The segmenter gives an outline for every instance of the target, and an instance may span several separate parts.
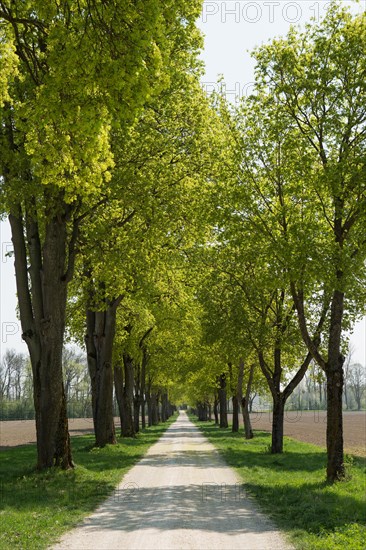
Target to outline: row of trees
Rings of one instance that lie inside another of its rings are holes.
[[[82,2],[71,0],[60,3],[30,0],[20,3],[0,2],[1,118],[1,188],[3,211],[9,215],[14,249],[16,279],[23,338],[28,346],[32,367],[36,418],[38,465],[40,469],[56,465],[72,467],[62,369],[62,351],[66,323],[75,337],[85,341],[91,382],[93,411],[97,445],[115,442],[112,412],[113,360],[124,369],[124,402],[131,406],[131,363],[143,366],[144,346],[131,350],[150,328],[145,295],[154,294],[155,305],[166,298],[169,273],[158,282],[157,266],[180,239],[183,227],[191,223],[191,214],[183,201],[204,177],[204,159],[196,146],[207,120],[208,104],[199,85],[197,53],[202,41],[195,24],[201,9],[199,1]],[[113,351],[115,333],[119,340]]]
[[[326,382],[327,422],[327,479],[333,481],[344,476],[342,407],[344,384],[344,364],[347,344],[344,332],[365,312],[365,263],[366,245],[364,228],[366,224],[365,149],[366,120],[365,97],[365,41],[366,35],[365,14],[354,17],[333,3],[321,23],[308,25],[304,32],[291,29],[286,39],[277,39],[255,50],[256,78],[253,96],[244,99],[238,108],[231,107],[219,93],[216,98],[216,107],[225,126],[226,151],[222,154],[222,177],[213,191],[214,209],[212,215],[213,235],[201,258],[206,270],[198,295],[202,306],[204,329],[207,338],[217,345],[223,356],[222,380],[227,377],[232,365],[236,365],[239,380],[244,357],[248,368],[252,361],[258,365],[271,393],[273,405],[272,452],[282,452],[284,407],[287,401],[304,378],[313,359],[323,371]]]
[[[345,344],[342,335],[365,310],[365,234],[365,21],[332,4],[325,21],[256,50],[256,92],[234,110],[219,93],[211,103],[200,87],[201,64],[197,58],[202,42],[195,25],[201,9],[200,0],[136,2],[52,1],[28,0],[22,3],[0,2],[0,118],[1,200],[11,224],[20,319],[31,360],[39,468],[73,467],[67,420],[67,398],[62,365],[62,351],[66,335],[86,348],[96,445],[114,444],[113,386],[117,397],[123,436],[134,435],[148,408],[150,423],[156,420],[159,398],[163,419],[171,413],[171,402],[193,401],[204,412],[210,402],[224,427],[227,394],[233,399],[235,426],[241,405],[247,438],[252,436],[248,409],[252,392],[270,391],[273,402],[272,452],[282,452],[284,406],[314,359],[326,376],[328,419],[327,440],[329,481],[343,476],[342,399]]]
[[[32,378],[32,372],[29,359],[24,353],[18,353],[13,349],[7,349],[0,363],[0,414],[2,420],[11,419],[21,420],[34,417]],[[85,354],[71,345],[63,349],[63,374],[68,413],[69,418],[79,418],[92,416],[91,402],[91,386]],[[293,410],[326,410],[326,386],[323,372],[312,363],[303,380],[295,390],[288,400],[287,407]],[[344,369],[344,383],[343,406],[345,410],[360,410],[366,408],[366,370],[361,364],[352,362],[352,352],[346,358]],[[270,405],[265,385],[260,383],[257,378],[252,385],[248,402],[249,412],[267,409]],[[203,413],[205,419],[218,418],[218,390],[213,396],[213,401],[208,400]],[[230,413],[235,406],[235,394],[228,400],[227,409]],[[148,393],[140,395],[146,411]],[[161,390],[157,387],[154,399],[162,400]],[[133,398],[134,402],[140,397],[135,385]],[[161,416],[161,402],[156,413]],[[115,396],[114,405],[114,411],[118,410]],[[152,380],[150,372],[149,379],[150,385]],[[114,378],[118,382],[118,373]],[[235,393],[229,392],[227,397]],[[199,409],[202,403],[198,401]]]

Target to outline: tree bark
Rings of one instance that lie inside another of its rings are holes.
[[[152,407],[151,388],[151,379],[149,376],[146,392],[146,399],[148,415],[148,425],[149,427],[152,426]]]
[[[44,241],[42,247],[38,224],[35,204],[29,205],[29,210],[26,214],[26,242],[23,216],[20,205],[16,211],[9,216],[14,248],[16,281],[23,340],[27,343],[31,360],[33,376],[33,392],[35,411],[37,442],[37,469],[43,469],[58,465],[65,469],[73,467],[71,452],[62,370],[62,353],[66,312],[67,286],[73,266],[71,259],[67,252],[68,243],[71,250],[73,246],[68,237],[68,220],[67,209],[60,195],[59,215],[47,220],[44,230]]]
[[[167,400],[168,402],[167,392],[163,391],[161,395],[161,416],[162,422],[164,422],[168,419],[167,404],[168,406]]]
[[[230,384],[229,384],[233,410],[232,413],[232,432],[236,434],[239,430],[239,404],[237,392],[237,388],[238,384],[234,385],[234,380],[232,364],[231,362],[228,363]]]
[[[146,428],[146,403],[145,399],[143,399],[141,405],[141,426],[142,430],[145,430]]]
[[[135,376],[135,393],[133,399],[134,421],[134,425],[135,433],[139,433],[140,423],[140,417],[141,395],[141,370],[140,365],[137,365]]]
[[[200,421],[207,421],[208,419],[208,412],[207,403],[205,402],[201,402],[197,404],[198,416],[198,417]]]
[[[133,400],[133,411],[134,427],[135,433],[138,433],[140,430],[140,398],[139,396],[135,396]]]
[[[123,380],[123,367],[119,364],[114,364],[114,379],[115,393],[117,401],[120,419],[121,431],[121,437],[122,435],[122,426],[124,422],[123,415],[124,415],[123,400],[124,387]]]
[[[204,402],[198,402],[197,405],[198,419],[201,421],[207,421],[208,419],[208,413],[207,404]]]
[[[134,368],[133,361],[132,357],[128,354],[123,354],[124,372],[124,381],[123,404],[123,423],[121,426],[121,433],[123,437],[135,437],[135,429],[133,417],[133,398],[134,376]]]
[[[145,404],[147,400],[146,391],[146,368],[149,361],[149,355],[146,343],[146,340],[151,333],[154,329],[154,326],[151,326],[145,333],[142,337],[139,343],[140,348],[142,353],[141,368],[140,385],[140,394],[141,416],[141,427],[143,430],[146,428],[145,409]],[[150,409],[149,419],[148,421],[150,422],[151,418],[151,411]],[[150,383],[149,381],[149,394],[150,392]],[[149,427],[151,424],[149,423]]]
[[[147,401],[148,419],[148,425],[149,427],[152,426],[152,404],[151,397],[149,394],[147,397]]]
[[[298,315],[299,326],[305,343],[320,367],[325,371],[326,377],[327,425],[327,481],[332,482],[344,478],[345,473],[344,464],[342,396],[344,380],[343,368],[344,360],[341,350],[342,323],[344,311],[344,292],[335,289],[331,297],[331,307],[328,346],[328,358],[326,362],[318,348],[318,341],[311,339],[307,329],[303,293],[297,290],[293,282],[291,286]],[[343,235],[342,221],[336,214],[334,222],[336,241],[342,249]],[[317,334],[320,334],[320,329],[324,325],[325,314],[329,308],[324,307],[318,326]],[[338,268],[336,275],[338,288],[342,287],[343,272]]]
[[[331,307],[330,326],[328,346],[328,360],[326,364],[327,396],[327,433],[326,437],[327,445],[327,480],[331,482],[344,478],[345,473],[344,464],[342,397],[344,380],[343,371],[344,357],[341,353],[341,342],[342,324],[344,305],[344,294],[336,289],[333,295]],[[342,274],[338,273],[338,278],[342,279]]]
[[[141,426],[143,431],[146,427],[145,408],[146,398],[145,394],[146,384],[146,367],[148,360],[147,352],[146,347],[143,347],[143,354],[141,366]]]
[[[151,392],[151,425],[158,425],[159,423],[159,393],[155,392]]]
[[[283,453],[283,445],[284,423],[284,411],[285,401],[279,391],[277,396],[273,398],[273,408],[272,429],[272,433],[271,454]]]
[[[336,370],[330,370],[326,373],[327,379],[327,429],[326,436],[328,460],[327,461],[327,481],[335,481],[344,477],[343,435],[342,400],[343,373],[341,368]]]
[[[243,396],[241,402],[243,421],[244,427],[244,431],[245,439],[252,439],[254,436],[251,424],[250,416],[249,411],[248,402],[245,396]]]
[[[219,418],[218,407],[219,401],[217,396],[215,394],[213,410],[214,412],[215,425],[219,425]]]
[[[116,317],[117,308],[122,297],[119,298],[108,304],[104,311],[92,311],[92,309],[87,309],[86,315],[87,323],[87,331],[85,337],[85,341],[87,353],[88,368],[91,380],[92,397],[93,419],[95,435],[95,445],[98,447],[116,443],[115,430],[113,415],[113,378],[112,359],[113,345],[115,333]]]
[[[220,414],[220,428],[227,428],[228,426],[227,410],[226,389],[226,376],[225,374],[221,374],[219,378],[219,384],[220,382],[219,391]]]

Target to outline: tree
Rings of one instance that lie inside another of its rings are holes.
[[[244,239],[253,232],[252,223],[258,226],[260,222],[255,207],[243,210],[243,220],[237,206],[241,198],[246,203],[247,185],[242,191],[241,197],[237,183],[233,189],[234,199],[229,193],[225,182],[225,206],[221,209],[223,213],[216,234],[215,247],[212,243],[206,255],[210,260],[211,270],[208,277],[206,295],[203,302],[206,306],[211,338],[219,333],[224,343],[221,344],[228,353],[235,353],[237,357],[246,352],[245,361],[250,365],[253,361],[253,351],[273,398],[272,453],[281,453],[283,449],[284,408],[287,400],[303,378],[311,360],[311,355],[304,346],[296,321],[294,303],[289,289],[284,288],[284,273],[273,257],[272,243],[258,231],[255,239]],[[249,398],[247,393],[243,410],[247,437],[251,432],[247,407]],[[258,198],[252,193],[252,203],[257,206]],[[271,196],[272,204],[275,204],[275,197]],[[321,331],[321,326],[317,326],[317,332]],[[251,382],[246,388],[250,390]]]
[[[172,57],[172,61],[165,69],[172,79],[168,89],[148,103],[126,140],[123,134],[116,132],[111,146],[116,160],[108,199],[96,209],[80,231],[79,245],[80,251],[74,287],[79,306],[87,310],[87,329],[85,335],[90,374],[95,381],[93,385],[95,425],[111,427],[97,435],[98,446],[114,442],[112,410],[112,380],[111,361],[117,310],[129,307],[129,297],[149,287],[152,266],[163,253],[168,265],[175,246],[183,248],[192,235],[202,230],[202,214],[197,216],[200,194],[204,188],[206,171],[204,164],[209,152],[210,109],[201,89],[195,69],[194,37],[187,44],[187,58]],[[115,383],[120,384],[123,369],[124,375],[125,408],[132,400],[132,388],[128,389],[132,382],[133,362],[130,356],[122,354],[116,364]],[[127,426],[127,418],[133,417],[125,410],[124,435],[133,434],[134,430]],[[134,329],[135,323],[128,321],[126,325]],[[181,50],[181,44],[176,44],[176,49]]]
[[[61,3],[29,0],[21,3],[0,2],[1,62],[0,102],[1,106],[1,189],[11,225],[15,257],[16,280],[23,337],[28,346],[32,364],[36,416],[38,469],[59,465],[68,469],[72,464],[62,373],[62,349],[68,284],[72,278],[77,251],[76,244],[80,225],[97,204],[104,200],[113,163],[110,145],[112,126],[122,128],[126,134],[149,96],[166,86],[167,80],[157,78],[160,70],[171,54],[169,36],[178,34],[184,45],[186,28],[191,30],[199,9],[199,2],[192,1],[187,5],[170,2],[89,2],[85,5],[73,0]],[[196,47],[200,39],[196,33]]]
[[[255,53],[257,64],[257,89],[276,106],[278,119],[282,120],[293,133],[293,149],[297,151],[298,160],[294,159],[292,183],[286,196],[289,205],[295,198],[302,213],[297,227],[292,223],[286,246],[278,247],[279,254],[285,247],[289,264],[291,287],[302,336],[311,354],[325,372],[327,380],[327,480],[334,481],[344,476],[342,407],[343,369],[344,358],[342,344],[342,334],[358,316],[363,314],[365,301],[365,270],[366,242],[364,236],[366,192],[364,170],[366,112],[365,107],[365,51],[366,21],[365,14],[354,16],[333,2],[322,22],[308,26],[302,34],[292,29],[286,39],[273,41],[270,45],[259,48]],[[325,348],[320,349],[309,332],[309,317],[314,296],[321,293],[329,304],[330,313]]]

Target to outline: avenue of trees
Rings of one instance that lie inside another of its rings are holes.
[[[226,404],[229,397],[233,405],[233,430],[239,430],[238,416],[241,409],[247,438],[253,437],[249,411],[254,394],[270,394],[273,410],[272,453],[282,453],[284,412],[304,385],[327,406],[327,480],[333,481],[344,477],[342,405],[362,408],[364,387],[362,368],[347,362],[347,333],[366,310],[366,97],[366,14],[354,16],[334,2],[323,20],[254,50],[256,66],[254,92],[234,108],[220,93],[208,98],[200,86],[202,67],[198,57],[203,40],[195,25],[202,6],[201,0],[136,1],[0,1],[0,186],[2,214],[10,219],[21,327],[29,352],[27,396],[31,380],[36,423],[38,468],[73,467],[66,409],[77,381],[90,398],[97,447],[115,443],[114,394],[124,437],[133,437],[142,427],[169,418],[174,404],[191,403],[202,420],[213,417],[222,428],[227,426]],[[85,349],[88,380],[82,358],[65,360],[65,343],[71,339]],[[6,396],[6,364],[3,359],[1,377],[2,398]],[[69,368],[73,360],[84,366],[79,371]]]
[[[27,355],[8,348],[4,354],[0,363],[0,420],[25,420],[34,418],[34,409],[31,365]],[[68,414],[69,418],[92,418],[91,385],[85,354],[71,345],[63,350],[63,373]],[[326,387],[325,378],[320,368],[312,363],[302,381],[287,401],[287,410],[326,410]],[[366,409],[366,370],[364,366],[352,361],[352,355],[348,354],[345,361],[344,376],[343,409],[353,411]],[[216,414],[218,424],[220,411],[218,400],[218,387],[214,387],[211,396],[208,392],[205,400],[201,401],[201,390],[197,387],[197,397],[191,390],[187,396],[187,402],[201,410],[204,418],[214,420]],[[249,393],[248,409],[251,413],[269,409],[271,401],[268,388],[264,380],[257,377],[252,382]],[[145,411],[145,426],[149,394],[142,390],[139,395],[137,386],[134,391],[142,400],[139,420],[143,423],[141,413],[143,406]],[[236,388],[231,382],[230,388],[235,390],[226,393],[229,411],[235,408]],[[158,387],[157,392],[158,404],[157,415],[161,410],[162,391]],[[118,402],[114,394],[114,412],[118,417]],[[180,403],[182,399],[179,392],[175,401]],[[240,416],[237,409],[237,418]],[[203,385],[207,389],[207,383]]]

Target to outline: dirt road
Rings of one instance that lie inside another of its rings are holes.
[[[181,412],[178,419],[140,462],[129,471],[114,494],[78,527],[63,537],[54,550],[109,549],[142,549],[171,550],[209,548],[252,550],[287,549],[291,547],[266,517],[258,511],[252,501],[243,492],[241,482],[233,470],[226,466],[214,448],[190,421],[185,413]]]

